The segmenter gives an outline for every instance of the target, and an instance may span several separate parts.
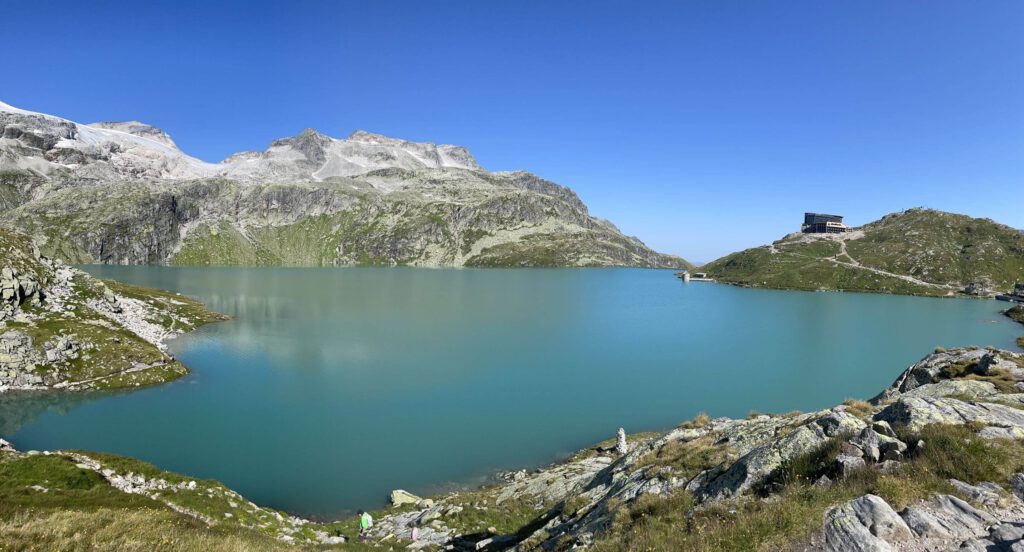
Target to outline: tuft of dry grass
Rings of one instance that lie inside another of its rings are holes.
[[[843,403],[846,407],[847,412],[859,418],[865,418],[874,414],[874,407],[869,402],[856,399],[846,399]]]
[[[711,418],[707,413],[701,412],[693,419],[685,422],[678,427],[684,429],[697,429],[705,427],[711,422]]]
[[[706,435],[690,441],[673,441],[665,444],[661,448],[646,455],[638,460],[636,469],[656,470],[665,467],[671,467],[676,477],[692,477],[707,469],[720,465],[733,457],[728,447],[715,444],[717,437],[713,435]]]

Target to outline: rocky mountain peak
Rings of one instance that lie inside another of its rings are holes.
[[[406,141],[389,137],[379,134],[357,129],[348,136],[345,140],[349,142],[358,142],[367,144],[388,145],[396,146],[407,142]]]
[[[334,141],[332,138],[319,132],[312,128],[307,128],[296,136],[287,138],[279,139],[272,142],[271,148],[289,147],[303,154],[307,160],[316,166],[320,166],[326,161],[327,155],[327,150]]]
[[[136,121],[128,121],[124,122],[97,122],[86,125],[95,128],[113,130],[127,133],[139,137],[151,139],[176,148],[177,146],[168,134],[164,131],[151,125]]]

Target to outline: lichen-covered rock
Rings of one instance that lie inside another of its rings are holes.
[[[865,422],[845,411],[832,411],[797,427],[780,438],[771,440],[753,449],[743,456],[723,473],[696,491],[696,495],[702,499],[720,499],[738,495],[765,481],[789,460],[814,449],[830,438],[843,434],[858,432],[866,426]]]
[[[905,397],[964,397],[977,398],[990,397],[996,395],[998,391],[993,383],[985,381],[962,379],[955,379],[951,380],[942,380],[936,383],[917,387],[901,395]]]
[[[905,427],[913,431],[918,431],[928,424],[961,424],[976,423],[999,430],[998,434],[987,433],[987,436],[1006,436],[1016,438],[1024,438],[1024,410],[989,402],[967,402],[948,397],[901,397],[894,403],[886,407],[876,415],[876,419],[886,421],[892,425]]]
[[[1010,477],[1009,481],[1013,495],[1024,502],[1024,474],[1020,473],[1015,473]]]
[[[17,307],[23,304],[38,304],[43,301],[44,294],[39,282],[33,274],[20,272],[10,266],[0,269],[0,302],[6,306]]]
[[[876,402],[892,400],[901,396],[932,397],[949,396],[989,396],[996,393],[995,387],[989,382],[960,379],[949,379],[952,374],[969,374],[988,375],[997,371],[1001,371],[1011,374],[1019,381],[1024,379],[1024,368],[1012,359],[1018,356],[1006,351],[972,348],[962,348],[930,354],[904,371],[889,388],[875,398]]]

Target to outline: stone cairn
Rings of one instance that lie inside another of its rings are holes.
[[[617,432],[616,450],[619,455],[625,455],[628,451],[628,444],[626,440],[626,434],[623,428],[620,427]]]

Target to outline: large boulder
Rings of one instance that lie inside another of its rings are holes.
[[[419,504],[422,500],[421,498],[406,491],[399,489],[391,491],[390,498],[390,502],[393,507],[397,507],[409,504],[415,505]]]
[[[825,515],[824,532],[826,549],[835,552],[890,552],[894,550],[893,544],[905,541],[912,538],[913,534],[902,518],[880,497],[869,494],[832,509]]]

